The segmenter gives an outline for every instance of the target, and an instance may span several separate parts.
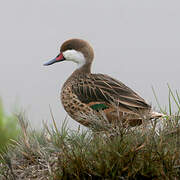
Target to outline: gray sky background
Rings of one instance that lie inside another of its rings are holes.
[[[165,106],[168,102],[168,92],[167,83],[170,84],[173,90],[179,90],[180,86],[179,80],[180,58],[180,1],[160,0],[153,0],[149,1],[139,0],[116,0],[112,1],[108,0],[93,0],[89,1],[79,0],[28,0],[8,0],[0,2],[0,47],[1,51],[0,56],[0,95],[2,98],[7,112],[11,112],[15,104],[27,111],[29,119],[34,127],[40,127],[43,120],[51,122],[49,110],[49,103],[53,110],[57,123],[60,124],[66,115],[59,98],[60,89],[63,83],[76,67],[74,64],[66,62],[52,66],[44,67],[43,63],[50,59],[54,58],[59,52],[60,45],[66,40],[72,38],[81,38],[89,41],[93,47],[95,52],[95,59],[92,71],[97,73],[99,72],[108,74],[117,79],[122,81],[140,94],[144,98],[155,107],[157,107],[152,91],[151,86],[154,86],[161,104]],[[69,120],[69,125],[74,128],[76,125],[75,121]]]

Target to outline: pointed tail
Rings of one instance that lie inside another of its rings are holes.
[[[151,113],[151,119],[155,119],[167,116],[164,114],[153,111]]]

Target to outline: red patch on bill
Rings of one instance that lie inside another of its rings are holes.
[[[59,61],[64,60],[63,54],[61,53],[56,57],[56,61]]]

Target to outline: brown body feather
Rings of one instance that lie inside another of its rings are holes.
[[[76,70],[65,83],[62,89],[61,98],[65,109],[72,118],[79,121],[81,115],[80,111],[86,113],[86,119],[80,123],[86,122],[84,125],[89,126],[88,120],[93,113],[97,116],[102,116],[102,111],[110,123],[117,121],[128,122],[132,126],[139,125],[142,123],[142,119],[141,114],[147,114],[150,112],[151,106],[147,104],[143,98],[142,98],[136,93],[121,82],[114,79],[106,75],[102,74],[97,74],[83,73],[82,74],[80,70]],[[91,109],[92,106],[98,104],[103,104],[108,107],[99,111]],[[72,99],[74,103],[72,111]],[[70,91],[67,91],[67,86]],[[70,98],[69,94],[72,94]]]
[[[100,74],[80,74],[79,76],[75,77],[76,79],[72,85],[72,92],[76,94],[79,100],[83,103],[88,104],[92,102],[102,102],[106,104],[110,104],[112,106],[113,104],[121,109],[121,107],[127,109],[128,112],[135,112],[139,109],[144,109],[151,108],[139,95],[129,88],[122,83],[106,75]]]

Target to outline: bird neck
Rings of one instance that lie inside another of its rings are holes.
[[[66,81],[63,86],[64,87],[68,84],[70,83],[71,85],[71,81],[74,79],[78,79],[76,78],[82,75],[83,75],[83,76],[91,73],[91,63],[87,63],[85,64],[81,67],[76,69]]]
[[[85,63],[84,65],[78,68],[74,71],[72,75],[79,74],[87,74],[91,73],[91,63]]]

